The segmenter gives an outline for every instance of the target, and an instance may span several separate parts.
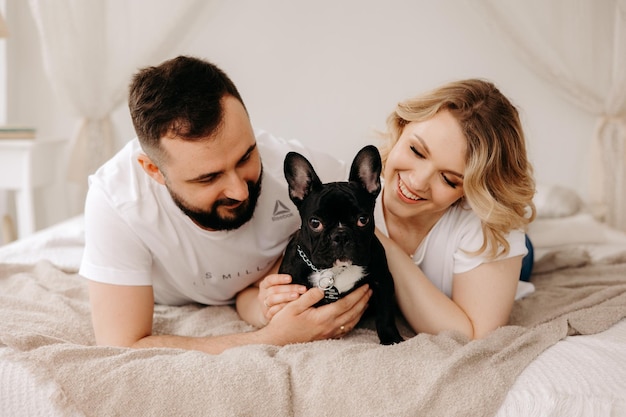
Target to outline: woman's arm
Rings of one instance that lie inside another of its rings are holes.
[[[506,324],[513,304],[521,263],[521,256],[484,264],[468,272],[454,275],[452,298],[449,298],[436,287],[406,253],[389,238],[377,231],[377,235],[385,248],[390,270],[394,279],[396,298],[402,312],[414,331],[435,334],[448,330],[458,331],[473,339],[482,337],[499,326]]]
[[[514,302],[521,269],[522,255],[485,263],[463,274],[456,274],[453,279],[452,299],[465,313],[471,322],[473,330],[473,339],[481,338],[499,327],[507,324]]]

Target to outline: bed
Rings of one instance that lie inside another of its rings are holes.
[[[536,195],[539,216],[528,231],[536,247],[532,293],[516,301],[510,324],[475,342],[451,332],[438,335],[413,334],[399,318],[401,332],[407,340],[395,346],[379,346],[373,323],[365,321],[344,338],[281,347],[258,345],[235,348],[215,356],[173,349],[130,349],[95,346],[89,318],[89,305],[84,282],[76,274],[85,240],[81,215],[0,248],[0,414],[10,416],[88,416],[143,415],[288,416],[483,416],[513,417],[548,416],[626,416],[626,235],[604,225],[587,212],[579,197],[573,191],[546,185]],[[251,330],[230,306],[210,307],[191,305],[179,307],[156,306],[154,331],[193,335],[206,335]]]

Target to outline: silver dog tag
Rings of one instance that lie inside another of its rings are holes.
[[[319,288],[325,291],[329,289],[334,285],[335,279],[335,275],[332,270],[328,269],[329,270],[320,271],[320,275],[319,277],[318,284],[317,284]]]
[[[329,301],[332,302],[336,301],[340,298],[340,294],[337,288],[333,286],[329,288],[327,288],[324,292],[325,296],[324,298]]]

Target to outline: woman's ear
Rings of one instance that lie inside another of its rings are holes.
[[[143,154],[139,154],[137,158],[138,162],[146,173],[152,178],[160,184],[165,186],[165,179],[159,168],[152,161],[147,155]]]

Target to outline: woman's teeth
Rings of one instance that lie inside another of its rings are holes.
[[[422,199],[418,196],[410,192],[406,187],[402,180],[400,178],[399,183],[399,188],[403,196],[407,198],[416,201],[418,201]]]

